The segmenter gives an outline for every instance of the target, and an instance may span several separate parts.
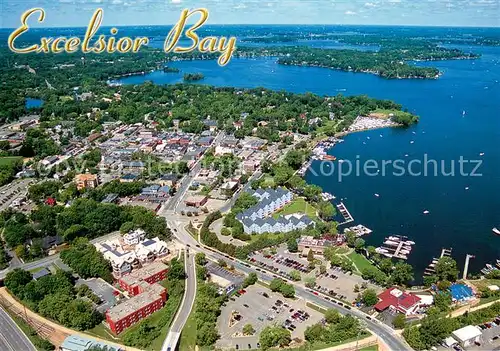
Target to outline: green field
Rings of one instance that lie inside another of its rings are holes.
[[[303,198],[295,198],[291,203],[287,205],[281,210],[273,214],[273,218],[277,218],[282,215],[286,215],[296,213],[304,213],[308,215],[312,219],[317,218],[316,209],[311,205]]]
[[[374,266],[367,258],[360,254],[355,252],[352,252],[346,256],[355,264],[355,265],[358,269],[360,274],[362,272],[364,268],[370,267],[374,267]]]
[[[0,166],[5,165],[9,165],[13,163],[18,160],[22,160],[22,157],[18,156],[11,156],[7,157],[0,157]]]

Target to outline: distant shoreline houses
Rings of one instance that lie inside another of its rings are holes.
[[[271,215],[293,201],[293,194],[286,189],[282,188],[273,189],[269,188],[265,189],[260,188],[250,194],[258,199],[258,203],[254,206],[237,215],[236,219],[242,223],[245,234],[282,233],[289,232],[295,230],[304,229],[315,224],[307,215],[299,213],[291,214],[285,216],[281,216],[276,219],[272,218]]]

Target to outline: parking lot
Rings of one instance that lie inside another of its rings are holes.
[[[298,254],[291,254],[287,252],[281,247],[275,255],[267,254],[262,250],[250,255],[249,259],[252,264],[257,265],[280,274],[286,277],[293,270],[297,270],[303,275],[312,271],[308,267],[309,263],[306,259],[300,258]]]
[[[110,284],[99,278],[93,278],[85,280],[80,279],[75,283],[75,287],[83,284],[88,286],[99,298],[101,298],[102,302],[97,308],[98,311],[102,313],[106,312],[107,310],[116,305],[118,301],[117,296],[118,291],[113,288]]]
[[[222,306],[221,313],[218,319],[218,329],[221,336],[217,343],[218,347],[242,350],[255,349],[259,348],[258,342],[260,333],[266,326],[273,325],[282,325],[291,331],[292,338],[304,339],[304,332],[306,327],[314,324],[322,320],[323,316],[321,313],[306,307],[306,301],[298,299],[296,300],[283,298],[283,296],[277,293],[273,293],[268,289],[258,285],[254,285],[247,288],[244,293],[239,296],[233,295],[227,303]],[[256,332],[254,336],[243,336],[242,332],[243,328],[247,324],[251,324]]]
[[[0,188],[0,210],[3,210],[9,207],[12,202],[18,198],[24,196],[27,192],[30,185],[36,181],[32,179],[24,179],[22,180],[17,180]]]
[[[316,289],[333,297],[335,297],[345,301],[352,302],[356,299],[358,292],[354,292],[356,284],[360,289],[364,282],[368,288],[372,288],[378,293],[382,291],[381,288],[366,281],[361,277],[357,275],[342,272],[340,268],[337,267],[328,269],[326,275],[321,275],[316,278]]]
[[[289,273],[293,270],[298,270],[301,274],[302,278],[316,276],[316,290],[331,296],[345,301],[352,302],[357,298],[358,292],[354,292],[356,284],[360,289],[364,282],[368,288],[371,288],[378,292],[382,292],[381,288],[366,281],[359,276],[351,273],[344,273],[340,268],[336,267],[329,268],[330,264],[326,263],[328,269],[326,274],[320,275],[318,264],[312,272],[308,267],[308,261],[297,254],[288,253],[283,246],[278,249],[276,254],[272,255],[263,251],[257,252],[249,256],[249,261],[253,264],[266,269],[286,278],[290,279]]]

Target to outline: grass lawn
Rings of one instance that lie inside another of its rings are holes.
[[[16,161],[18,160],[22,160],[22,157],[18,156],[10,156],[6,157],[0,157],[0,166],[5,165],[11,164]]]
[[[378,351],[378,345],[375,345],[367,347],[361,349],[360,351]]]
[[[264,188],[269,187],[274,187],[275,185],[274,178],[269,176],[267,177],[265,177],[263,182],[261,186]]]
[[[185,228],[188,233],[197,241],[198,241],[198,234],[196,230],[192,227],[188,225]]]
[[[95,336],[100,338],[118,343],[122,343],[122,339],[118,336],[113,335],[102,323],[98,325],[91,329],[86,331],[87,334]]]
[[[358,269],[360,273],[362,272],[364,268],[373,267],[375,267],[367,258],[360,254],[355,252],[353,252],[347,255],[347,256],[355,265]]]
[[[277,218],[282,215],[286,215],[296,213],[304,213],[308,215],[312,219],[316,219],[317,217],[316,213],[316,209],[311,205],[303,198],[297,198],[287,205],[281,210],[273,214],[273,218]]]
[[[492,279],[481,279],[483,280],[468,281],[479,289],[487,287],[491,285],[495,285],[500,286],[500,280]]]
[[[339,246],[333,248],[335,253],[339,255],[347,254],[350,250],[350,249],[345,247]]]

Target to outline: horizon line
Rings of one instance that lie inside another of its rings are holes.
[[[321,23],[316,24],[300,23],[296,24],[286,23],[275,24],[269,23],[258,24],[260,23],[226,23],[224,24],[207,24],[203,27],[218,26],[348,26],[371,27],[410,27],[433,28],[467,28],[490,29],[500,29],[500,24],[497,26],[493,26],[485,25],[487,26],[475,25],[443,25],[421,24],[338,24],[340,23],[334,24]],[[177,22],[176,23],[166,24],[126,24],[122,25],[118,24],[112,25],[101,25],[100,28],[123,27],[163,27],[175,25]],[[67,28],[76,29],[84,29],[88,26],[58,26],[40,27],[30,27],[30,30],[51,29],[69,29]],[[0,27],[0,30],[14,30],[19,27]]]

